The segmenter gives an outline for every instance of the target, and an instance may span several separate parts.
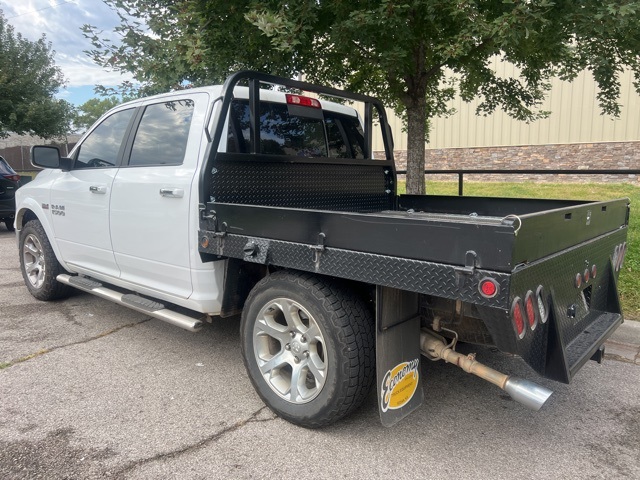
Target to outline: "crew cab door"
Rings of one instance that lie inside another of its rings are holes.
[[[192,191],[192,184],[196,175],[208,99],[207,93],[184,93],[161,100],[154,100],[143,104],[139,122],[129,141],[124,161],[114,180],[111,202],[110,224],[114,255],[121,272],[120,279],[183,298],[188,298],[192,291],[190,263],[191,251],[197,245],[190,245],[188,233],[197,227],[197,193]]]
[[[95,272],[116,277],[120,274],[113,254],[109,226],[109,208],[112,184],[124,151],[125,137],[134,117],[135,107],[130,107],[115,112],[108,116],[89,133],[74,150],[72,154],[74,161],[72,171],[61,173],[52,185],[50,193],[50,202],[46,207],[50,210],[54,234],[63,259],[69,264],[77,267],[84,273],[90,274]]]

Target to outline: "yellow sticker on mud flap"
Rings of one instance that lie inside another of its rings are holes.
[[[384,413],[391,408],[392,410],[401,408],[411,400],[418,386],[419,374],[419,358],[411,361],[400,363],[392,369],[387,371],[383,379],[381,387],[381,408]]]

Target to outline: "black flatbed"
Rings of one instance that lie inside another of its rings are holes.
[[[385,210],[361,213],[240,204],[210,203],[207,208],[216,216],[205,231],[213,232],[223,227],[226,233],[258,238],[334,248],[458,266],[464,266],[468,261],[466,252],[475,252],[475,267],[508,273],[519,265],[529,263],[595,237],[625,227],[628,213],[628,200],[624,199],[602,202],[481,198],[412,196],[409,203],[413,208],[402,210]],[[463,210],[463,206],[479,206],[481,213]],[[433,205],[441,205],[445,200],[450,208],[435,211]],[[504,208],[510,203],[514,205],[513,213],[502,215],[510,210]],[[400,196],[399,205],[405,204],[405,197]]]
[[[384,108],[378,100],[369,97],[248,72],[230,77],[223,88],[221,106],[216,111],[215,128],[200,179],[200,253],[206,261],[227,261],[227,278],[239,285],[255,271],[263,275],[277,267],[349,280],[377,290],[382,287],[421,294],[413,297],[442,313],[462,332],[466,329],[469,337],[519,355],[543,376],[567,383],[585,361],[592,357],[622,319],[616,284],[627,232],[630,200],[590,201],[419,195],[398,195],[392,142]],[[308,157],[266,154],[260,150],[260,81],[364,103],[364,158]],[[250,150],[219,152],[234,86],[243,79],[249,81]],[[514,306],[535,295],[547,314],[537,327],[529,325],[529,333],[519,337],[511,317]],[[375,111],[383,134],[385,159],[373,159],[371,130]],[[487,280],[495,285],[494,294],[483,292],[480,285]],[[241,307],[245,297],[239,295],[224,302]]]

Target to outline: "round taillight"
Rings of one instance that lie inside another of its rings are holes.
[[[575,279],[575,286],[576,288],[580,288],[582,284],[582,275],[579,273],[577,273]]]
[[[544,290],[543,286],[540,285],[536,292],[536,297],[538,309],[539,317],[541,323],[545,323],[548,318],[548,311],[547,304],[545,299]]]
[[[597,268],[595,264],[593,264],[591,270],[591,275],[592,279],[595,279],[597,275]]]
[[[590,273],[589,269],[585,269],[584,273],[583,274],[584,282],[587,283],[589,282],[590,278]]]
[[[517,335],[519,339],[523,338],[525,334],[525,324],[522,303],[521,299],[518,297],[516,297],[513,302],[511,311],[511,315],[515,330]]]
[[[528,323],[532,331],[536,329],[537,323],[536,309],[534,304],[535,300],[533,292],[529,291],[526,295],[525,300],[525,307]]]
[[[499,287],[498,283],[494,280],[490,278],[485,278],[480,281],[479,287],[479,291],[482,296],[486,298],[492,298],[496,296],[499,292]]]

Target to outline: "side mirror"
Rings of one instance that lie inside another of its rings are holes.
[[[33,146],[30,153],[31,157],[31,163],[35,166],[53,169],[61,169],[67,171],[71,169],[71,159],[65,157],[61,157],[58,147],[54,146]]]

